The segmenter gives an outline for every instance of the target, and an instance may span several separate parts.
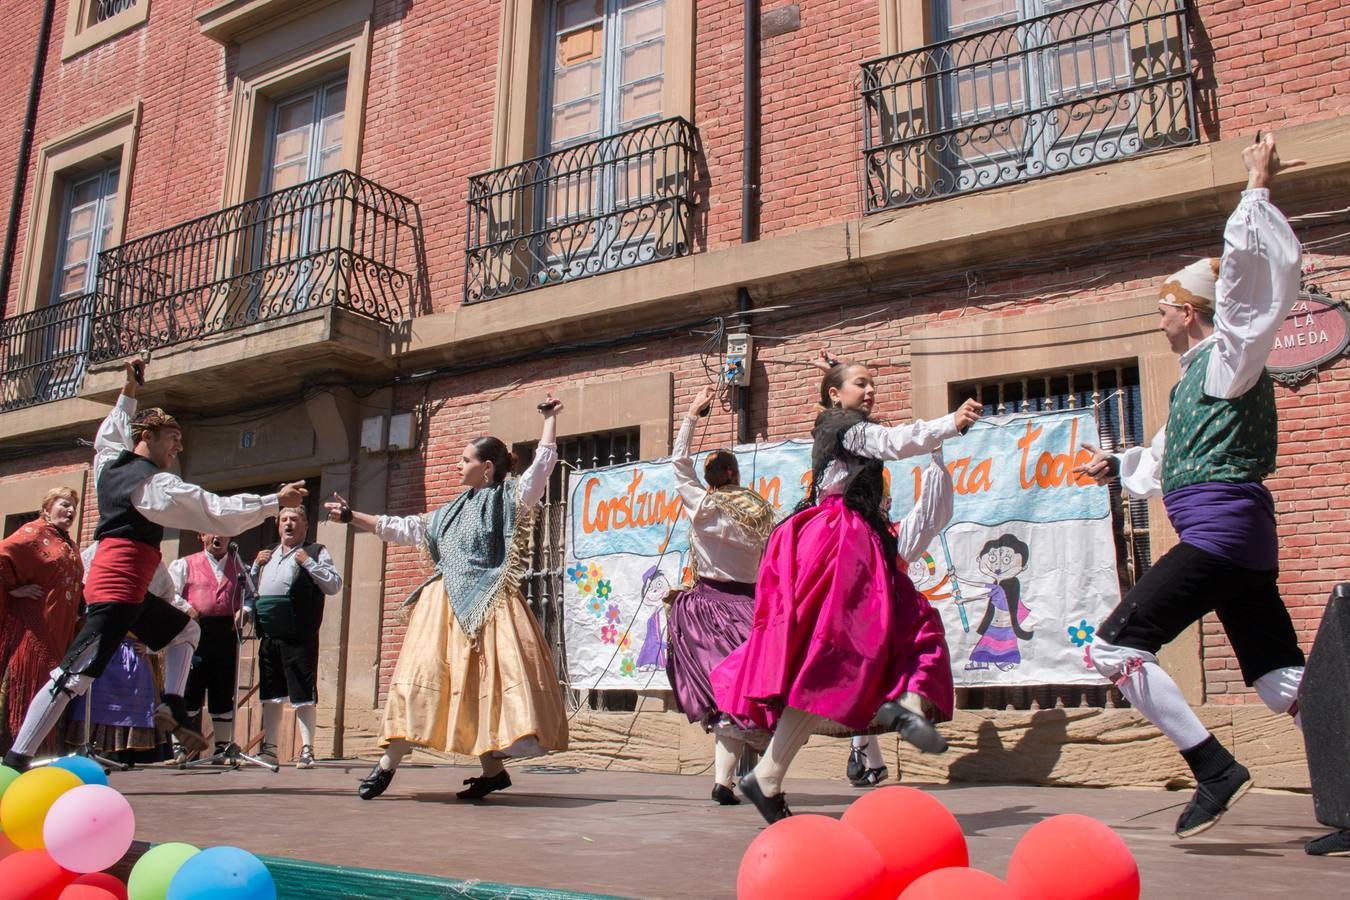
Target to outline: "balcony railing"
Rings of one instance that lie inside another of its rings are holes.
[[[1031,179],[1198,140],[1186,16],[1186,0],[1097,0],[1001,23],[909,51],[862,64],[866,212],[873,212]]]
[[[491,299],[548,285],[685,255],[690,251],[689,222],[693,201],[694,161],[697,133],[693,126],[682,118],[670,118],[615,135],[584,143],[469,178],[465,302]]]
[[[100,253],[97,298],[91,349],[92,359],[102,360],[197,339],[323,307],[340,307],[386,323],[405,320],[425,307],[424,255],[418,209],[412,201],[356,174],[343,171],[269,194],[125,243]]]
[[[76,396],[84,373],[94,302],[94,294],[86,294],[6,319],[0,325],[0,413]]]

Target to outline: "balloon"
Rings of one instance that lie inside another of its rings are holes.
[[[59,894],[58,900],[119,900],[119,896],[123,898],[125,897],[102,887],[90,885],[84,885],[72,883]]]
[[[75,900],[68,896],[72,886],[83,886],[102,890],[117,900],[128,900],[127,886],[121,880],[110,874],[101,872],[81,875],[73,881],[71,887],[67,887],[61,896],[61,900]],[[95,900],[92,896],[87,900]]]
[[[46,817],[43,832],[46,848],[56,862],[64,868],[81,873],[97,872],[114,865],[125,855],[134,837],[135,819],[129,802],[115,789],[105,785],[83,784],[64,793],[52,805]]]
[[[233,847],[213,847],[202,851],[184,862],[170,883],[165,900],[276,900],[277,894],[273,878],[262,861],[249,852]]]
[[[52,804],[64,793],[83,784],[80,779],[68,770],[47,766],[25,772],[13,781],[0,800],[0,821],[8,838],[22,850],[43,849],[43,822]]]
[[[16,770],[8,766],[0,765],[0,796],[1,798],[11,782],[18,778],[20,773]]]
[[[0,860],[20,851],[1,831],[0,833]]]
[[[61,892],[77,875],[63,869],[54,862],[44,849],[20,851],[0,861],[0,885],[4,885],[5,897],[21,897],[27,900],[58,900]]]
[[[842,821],[862,834],[878,850],[886,870],[885,884],[890,896],[898,895],[920,876],[937,869],[967,866],[969,861],[967,845],[959,823],[950,811],[932,795],[911,787],[889,786],[866,794],[851,804],[843,814]]]
[[[980,870],[962,867],[947,867],[928,872],[917,879],[899,896],[898,900],[1018,900],[1019,895],[1006,883],[992,875]]]
[[[1009,863],[1007,881],[1014,890],[1024,895],[1051,900],[1138,900],[1141,891],[1138,866],[1123,839],[1104,823],[1087,816],[1066,814],[1045,819],[1027,831],[1015,848]],[[1083,861],[1081,865],[1066,866],[1066,860]]]
[[[101,765],[88,758],[80,756],[65,756],[51,762],[50,766],[65,769],[72,772],[86,784],[93,784],[108,785],[109,781],[106,773]]]
[[[737,897],[742,900],[841,900],[845,898],[891,898],[883,889],[885,870],[880,857],[865,838],[838,820],[823,815],[793,815],[769,826],[751,842],[740,863],[737,881]]]
[[[132,869],[127,883],[129,900],[165,900],[171,881],[182,865],[190,858],[201,852],[197,847],[182,842],[171,842],[154,846],[142,855]]]

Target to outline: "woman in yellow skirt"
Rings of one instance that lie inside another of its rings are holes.
[[[511,477],[511,453],[496,437],[480,437],[467,444],[457,467],[466,491],[430,515],[398,517],[357,512],[339,497],[325,505],[329,518],[375,534],[389,543],[425,546],[436,572],[403,603],[408,616],[406,632],[390,685],[381,732],[384,755],[357,789],[360,797],[373,800],[387,789],[402,758],[415,746],[479,757],[483,774],[466,780],[459,799],[475,799],[512,786],[503,759],[536,756],[568,747],[567,719],[553,661],[544,636],[521,591],[534,515],[556,461],[556,416],[562,405],[550,396],[540,407],[545,422],[532,465],[517,479]]]

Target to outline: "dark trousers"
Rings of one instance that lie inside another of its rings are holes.
[[[198,619],[201,630],[201,636],[190,671],[184,699],[187,710],[195,714],[201,710],[204,700],[212,718],[219,718],[232,712],[237,682],[237,637],[232,616],[203,616]]]

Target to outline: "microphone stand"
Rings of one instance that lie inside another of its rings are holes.
[[[245,764],[266,768],[275,773],[279,772],[279,765],[268,762],[258,757],[246,753],[233,738],[224,748],[210,756],[187,763],[183,768],[191,768],[209,765],[221,765],[238,770]],[[245,622],[251,624],[253,633],[246,638],[244,632],[244,623],[240,623],[234,630],[236,639],[236,661],[231,721],[236,737],[239,726],[239,703],[240,671],[242,660],[242,647],[245,639],[254,640],[258,639],[255,616],[245,616]],[[229,551],[239,568],[237,579],[239,592],[241,596],[241,611],[244,607],[244,598],[257,598],[257,590],[249,569],[240,558],[237,543],[232,541],[229,545]],[[252,692],[252,668],[250,667],[248,691]]]

